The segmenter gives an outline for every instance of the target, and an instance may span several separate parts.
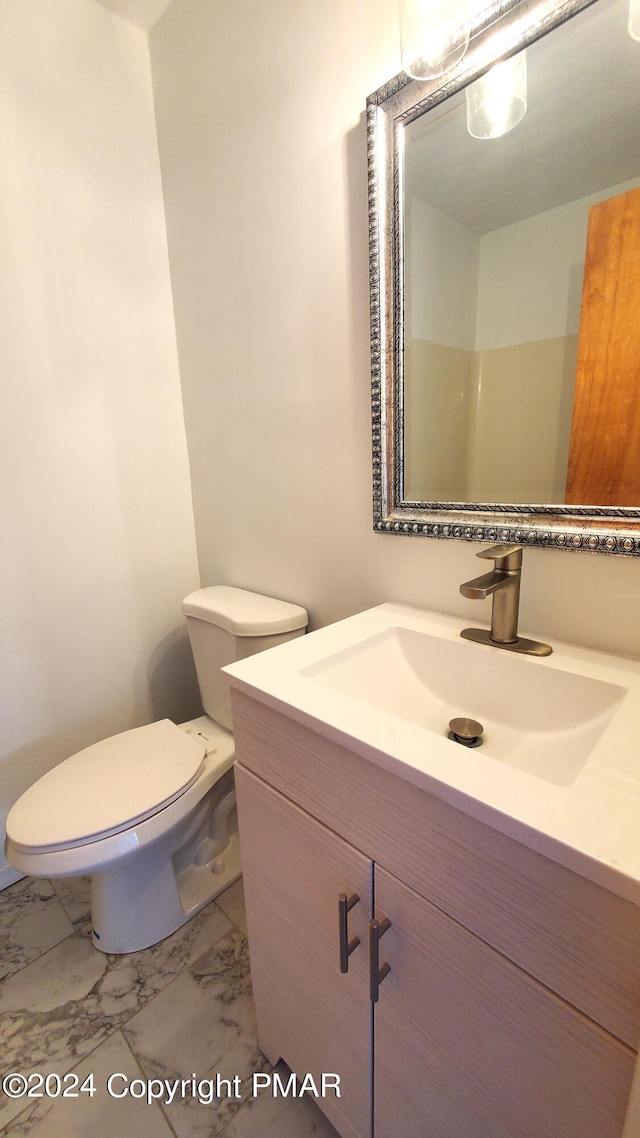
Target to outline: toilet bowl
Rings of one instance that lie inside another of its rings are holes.
[[[7,819],[6,856],[13,867],[33,877],[64,877],[91,875],[92,936],[95,946],[106,953],[125,953],[148,947],[167,937],[241,875],[232,765],[234,754],[227,679],[220,670],[226,664],[304,633],[307,622],[306,611],[298,606],[226,586],[214,586],[189,595],[183,603],[206,715],[180,725],[164,720],[118,734],[80,751],[46,773],[16,802]]]

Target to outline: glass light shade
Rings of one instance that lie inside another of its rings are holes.
[[[478,139],[498,138],[514,128],[524,115],[527,108],[527,79],[526,52],[523,50],[512,58],[495,65],[482,77],[466,89],[467,123],[469,134]]]
[[[424,80],[440,77],[452,69],[463,57],[469,44],[470,0],[400,0],[401,63],[403,70],[413,78]]]
[[[635,40],[640,41],[640,0],[630,0],[629,9],[628,27],[629,35]]]

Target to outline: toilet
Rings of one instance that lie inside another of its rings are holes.
[[[113,736],[76,753],[45,774],[16,801],[7,818],[6,856],[13,868],[33,877],[67,877],[91,875],[92,936],[95,947],[107,953],[126,953],[151,946],[171,934],[241,875],[232,765],[234,752],[228,682],[221,667],[304,634],[308,619],[305,608],[229,586],[213,586],[188,594],[183,603],[205,715],[179,726],[166,719]]]

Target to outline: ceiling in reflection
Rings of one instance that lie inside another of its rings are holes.
[[[406,189],[480,235],[564,203],[637,178],[640,155],[640,131],[638,109],[640,97],[640,45],[627,34],[627,2],[619,0],[612,4],[596,4],[527,49],[528,85],[528,111],[516,129],[496,140],[476,140],[467,135],[464,91],[407,127]],[[478,191],[481,186],[491,187],[490,195]]]

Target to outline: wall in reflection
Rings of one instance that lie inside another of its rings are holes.
[[[615,186],[480,236],[412,194],[405,217],[408,240],[406,332],[405,384],[405,496],[410,500],[542,503],[564,502],[588,213],[591,206],[635,185],[638,181]]]

